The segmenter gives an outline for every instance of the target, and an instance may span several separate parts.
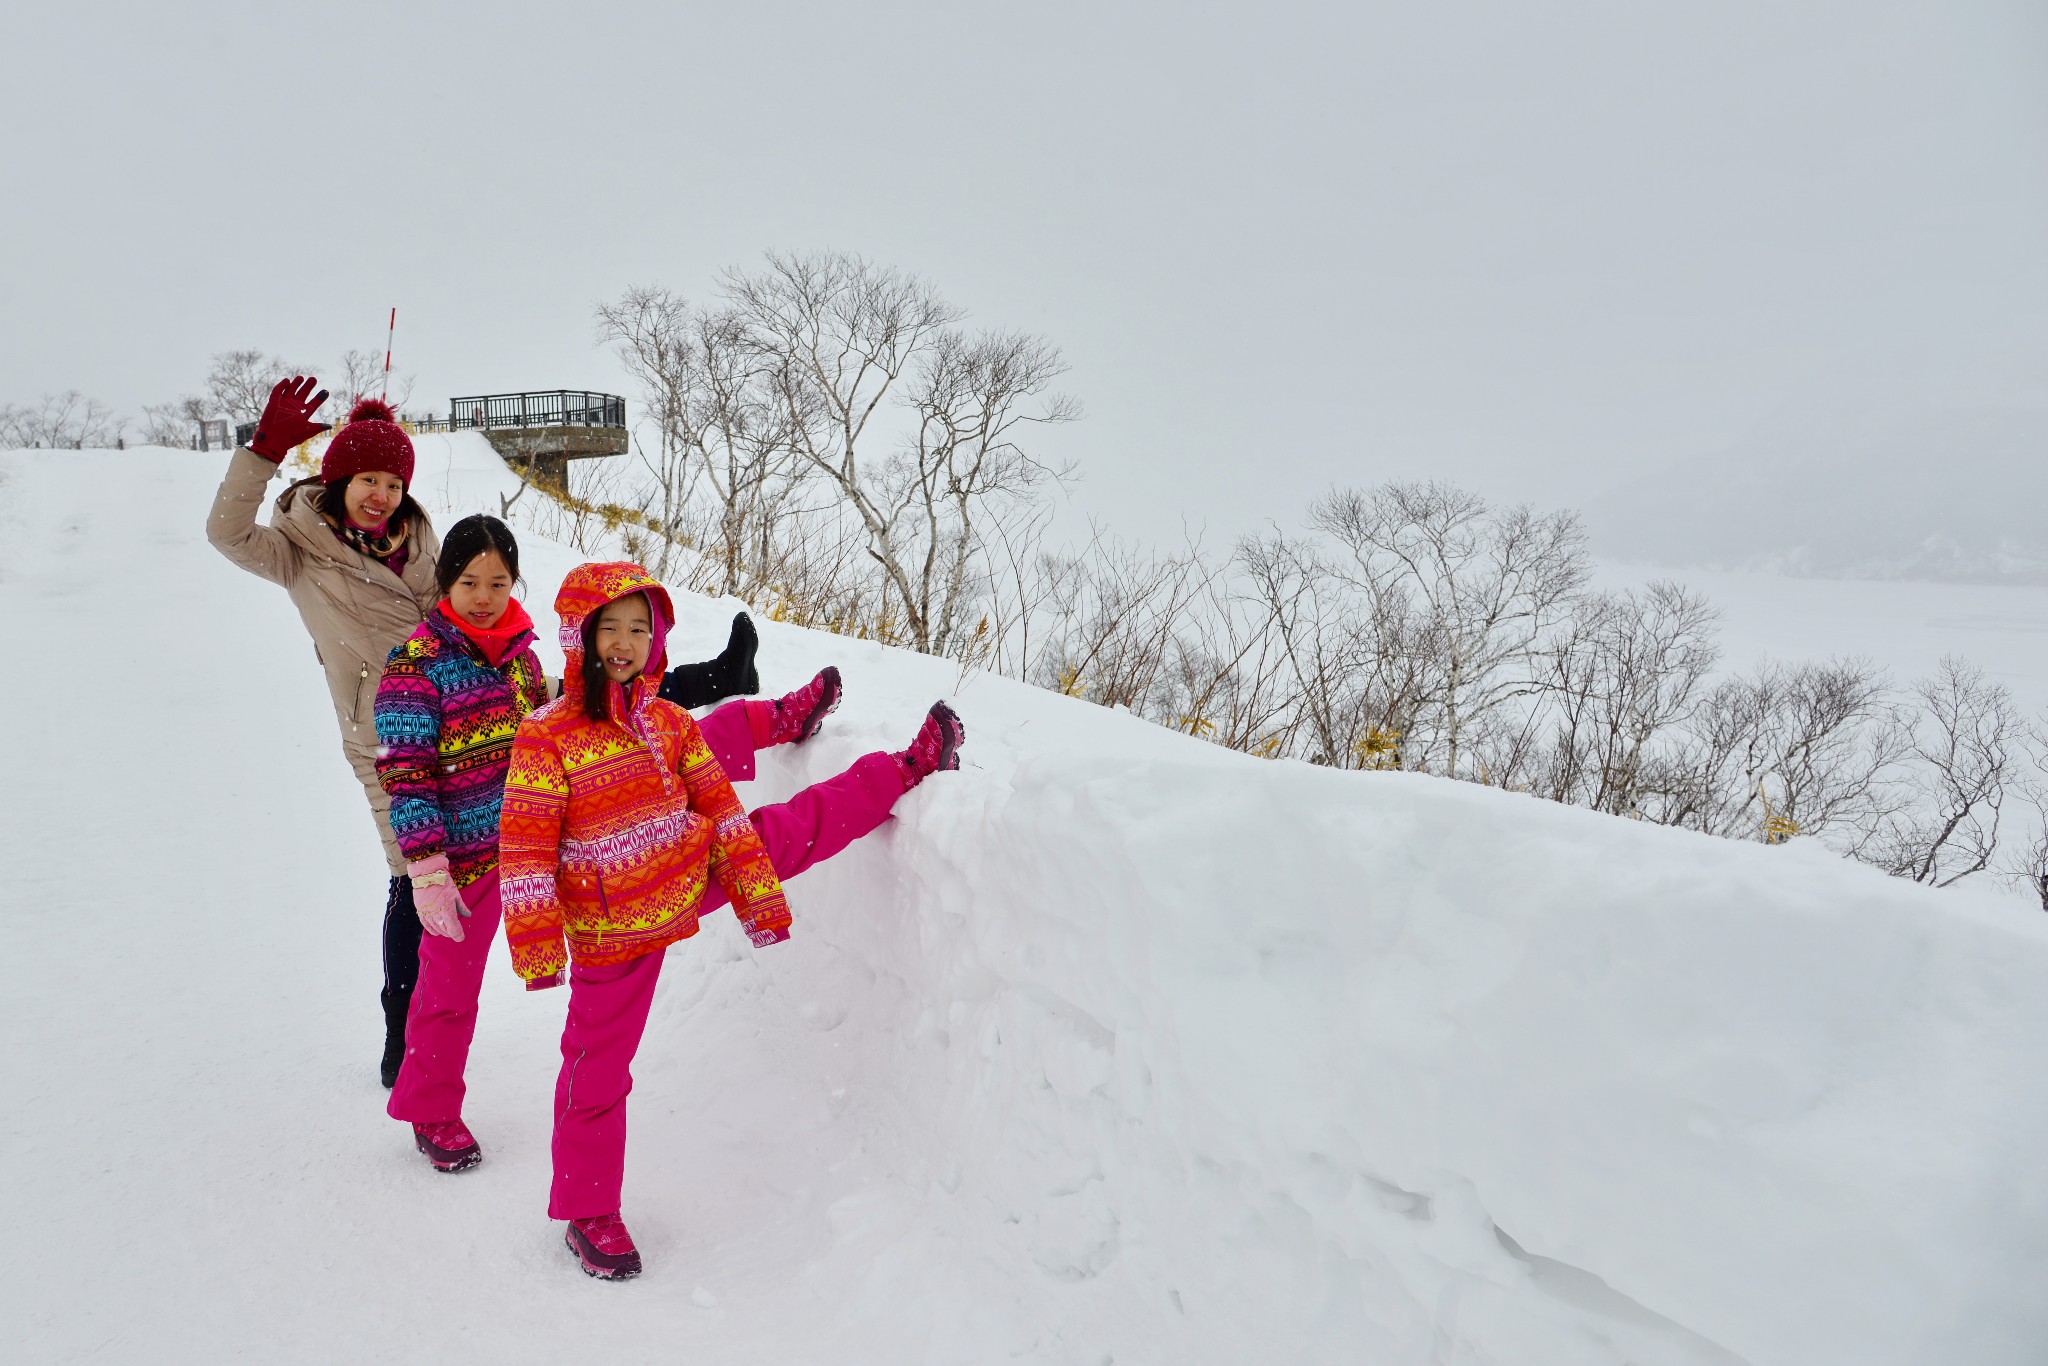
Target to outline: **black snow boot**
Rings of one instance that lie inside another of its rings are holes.
[[[755,661],[758,645],[757,633],[749,615],[742,611],[735,616],[726,649],[713,660],[676,666],[665,675],[658,694],[662,699],[687,709],[704,707],[733,696],[757,694],[760,686]]]

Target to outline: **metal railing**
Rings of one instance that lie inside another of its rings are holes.
[[[454,430],[451,418],[439,416],[422,416],[401,414],[398,419],[401,426],[410,433],[443,433]],[[235,432],[235,445],[246,447],[253,438],[259,424],[252,422],[237,425]]]
[[[622,429],[626,427],[625,400],[620,396],[584,391],[555,390],[453,398],[447,418],[401,415],[400,421],[409,431],[421,433],[576,426],[581,427]],[[257,423],[241,423],[236,430],[236,444],[246,446],[253,437]]]
[[[579,426],[623,429],[626,425],[625,400],[620,396],[582,391],[544,391],[455,398],[451,400],[450,429],[455,430]]]

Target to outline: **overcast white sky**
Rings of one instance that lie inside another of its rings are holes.
[[[1089,418],[1058,437],[1085,472],[1079,505],[1149,535],[1188,515],[1226,533],[1297,509],[1330,482],[1442,474],[1503,496],[1572,502],[1631,474],[1737,445],[1779,425],[1825,434],[1947,407],[2048,406],[2048,6],[2011,0],[1772,0],[1761,4],[976,4],[35,5],[10,10],[0,169],[0,402],[73,386],[128,410],[194,388],[212,351],[247,345],[317,361],[382,342],[387,307],[399,306],[399,367],[419,375],[418,398],[528,387],[624,388],[616,364],[592,342],[591,306],[637,282],[706,294],[717,269],[775,248],[840,247],[926,274],[983,323],[1039,331],[1063,347]]]

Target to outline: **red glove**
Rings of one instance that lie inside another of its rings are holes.
[[[315,435],[329,429],[328,424],[312,422],[310,416],[328,397],[326,390],[315,391],[317,379],[308,375],[279,381],[272,390],[249,448],[257,454],[278,464],[290,450]]]

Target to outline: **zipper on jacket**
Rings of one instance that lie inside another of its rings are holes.
[[[350,715],[350,721],[352,725],[357,724],[359,720],[362,684],[369,676],[368,664],[364,663],[360,668],[358,686]]]

